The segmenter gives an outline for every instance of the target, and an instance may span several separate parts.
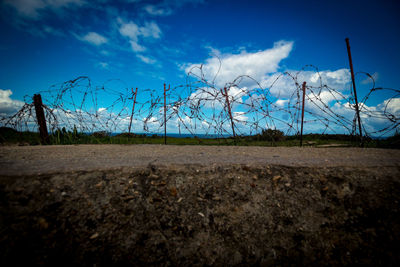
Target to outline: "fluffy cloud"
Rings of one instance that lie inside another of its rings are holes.
[[[280,71],[280,62],[288,56],[294,43],[281,41],[275,44],[273,48],[253,53],[243,52],[239,54],[229,54],[221,55],[217,50],[213,51],[219,56],[214,56],[205,60],[205,64],[189,64],[184,67],[185,72],[195,78],[193,85],[199,87],[189,96],[187,104],[196,110],[203,109],[208,124],[213,124],[213,120],[225,112],[224,110],[226,99],[220,90],[225,86],[229,89],[229,97],[234,119],[241,125],[250,129],[257,119],[250,119],[250,114],[266,115],[264,121],[269,121],[274,125],[295,133],[298,120],[298,111],[302,94],[300,90],[303,82],[307,84],[305,109],[306,113],[306,131],[311,132],[351,132],[355,114],[354,105],[349,104],[349,97],[351,97],[351,77],[349,69],[326,70],[320,71],[312,67],[308,67],[300,71],[290,70],[284,72]],[[400,98],[390,98],[375,106],[369,106],[362,104],[361,113],[362,121],[367,133],[378,134],[380,130],[398,122],[400,115]],[[248,75],[255,79],[248,82],[236,78]],[[274,103],[267,111],[262,109],[270,100]]]
[[[78,39],[89,43],[94,45],[99,46],[108,42],[108,39],[101,35],[95,32],[90,32],[85,35],[81,37],[77,36]]]
[[[383,112],[383,111],[387,113],[391,114],[397,117],[398,119],[400,116],[400,98],[394,98],[390,99],[384,100],[384,102],[378,105],[377,108]]]
[[[183,6],[187,4],[199,4],[204,3],[204,0],[164,0],[162,1],[161,1],[157,4],[153,4],[144,6],[144,11],[153,16],[167,16],[172,14],[178,9]]]
[[[233,119],[237,122],[241,123],[245,125],[246,123],[249,119],[245,114],[245,112],[233,112],[232,117],[233,115]]]
[[[139,26],[133,22],[128,22],[130,23],[122,23],[119,29],[120,34],[133,40],[137,41],[139,34],[140,36]]]
[[[290,101],[286,99],[278,99],[275,103],[276,106],[281,108],[285,106]]]
[[[189,96],[188,101],[188,106],[193,108],[198,107],[213,108],[222,109],[226,104],[226,97],[224,92],[216,88],[206,87],[202,87],[204,88],[199,88]],[[237,106],[243,103],[243,97],[245,96],[247,89],[246,87],[240,88],[233,86],[227,89],[228,97],[232,110]]]
[[[170,15],[172,14],[172,10],[168,8],[159,8],[153,5],[148,5],[144,7],[144,10],[149,14],[155,16],[165,16]]]
[[[259,82],[264,78],[266,74],[278,71],[280,62],[289,56],[293,46],[293,42],[279,41],[274,44],[273,48],[253,53],[249,53],[245,51],[239,54],[226,54],[218,56],[214,56],[206,60],[206,64],[193,64],[186,67],[185,71],[199,77],[204,76],[205,79],[209,81],[214,81],[217,86],[222,87],[226,84],[234,81],[238,77],[242,75],[246,75],[250,76]]]
[[[367,77],[363,80],[360,82],[363,84],[370,84],[374,82],[378,82],[377,81],[379,77],[379,75],[376,71],[375,73],[371,74],[373,75],[367,74],[366,73]]]
[[[149,39],[156,39],[160,38],[162,33],[161,30],[155,22],[147,22],[142,26],[140,26],[135,23],[131,21],[125,24],[122,20],[118,20],[120,24],[119,31],[121,35],[128,38],[131,45],[132,50],[135,52],[142,52],[147,49],[142,45],[138,43],[140,38]]]
[[[388,135],[393,134],[393,129],[389,126],[395,126],[395,123],[398,123],[400,119],[400,98],[390,98],[392,99],[387,99],[375,106],[369,106],[364,103],[361,106],[360,112],[361,122],[366,131],[366,134],[378,135],[383,134]],[[347,102],[342,103],[336,102],[331,108],[334,113],[342,116],[349,121],[352,121],[356,115],[355,106]],[[382,132],[381,130],[386,129],[390,130],[386,132],[386,130]]]
[[[4,116],[11,115],[17,112],[24,104],[24,102],[17,100],[12,99],[9,97],[13,94],[11,90],[4,90],[0,89],[0,116]]]
[[[143,27],[140,27],[140,34],[144,37],[149,37],[157,39],[160,38],[161,34],[161,31],[157,24],[154,22],[146,22]]]
[[[298,86],[300,86],[303,82],[307,82],[307,86],[315,87],[319,87],[322,85],[326,85],[331,88],[340,92],[344,92],[350,88],[351,77],[348,69],[338,69],[340,70],[332,71],[328,70],[324,71],[300,71],[288,71],[285,73],[275,73],[268,76],[264,76],[261,82],[262,87],[268,88],[273,95],[277,97],[287,98],[293,95],[296,91]]]
[[[155,60],[150,58],[142,55],[135,55],[143,62],[149,64],[153,64],[157,61]]]
[[[83,0],[4,0],[6,4],[15,8],[19,15],[25,17],[32,19],[40,19],[40,11],[47,9],[55,10],[66,7],[71,6],[81,6],[87,2]]]
[[[146,50],[146,47],[143,46],[139,44],[135,41],[130,40],[132,41],[130,41],[131,47],[131,49],[135,52],[142,52]]]

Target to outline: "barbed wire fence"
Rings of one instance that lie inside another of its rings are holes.
[[[216,82],[218,71],[210,80],[201,65],[189,70],[185,83],[165,91],[165,103],[160,90],[150,89],[140,89],[135,92],[121,80],[110,80],[100,86],[94,86],[90,78],[83,76],[51,87],[47,90],[36,92],[42,96],[44,110],[49,132],[53,133],[62,128],[69,130],[75,129],[83,133],[105,132],[110,133],[126,133],[132,124],[132,132],[160,134],[168,127],[169,132],[218,137],[254,135],[266,129],[276,129],[284,131],[287,136],[299,134],[302,103],[301,98],[305,72],[310,68],[318,78],[306,86],[304,117],[304,128],[313,133],[340,133],[356,135],[356,123],[354,95],[351,90],[332,88],[325,83],[318,68],[309,64],[296,72],[286,72],[278,75],[268,83],[259,81],[248,75],[241,75],[223,85]],[[382,136],[399,130],[400,116],[399,108],[394,108],[400,95],[400,90],[391,88],[375,87],[374,77],[367,73],[359,73],[356,75],[364,75],[371,80],[372,87],[359,103],[360,114],[364,122],[362,126],[366,136]],[[20,131],[38,131],[38,127],[31,96],[26,96],[24,100],[25,104],[15,114],[0,117],[1,125],[13,128]],[[368,106],[368,102],[374,94],[384,92],[390,95],[379,108]],[[370,121],[382,126],[380,128],[372,127]],[[291,87],[281,89],[281,83]]]

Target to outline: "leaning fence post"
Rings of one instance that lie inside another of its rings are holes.
[[[128,132],[129,133],[131,132],[131,128],[132,122],[134,111],[136,100],[137,92],[138,88],[136,88],[134,99],[133,103],[132,112],[131,114],[129,127]],[[133,92],[133,87],[132,89],[132,94]]]
[[[303,94],[302,101],[302,109],[301,126],[300,143],[300,147],[302,147],[303,139],[303,129],[304,115],[305,99],[306,82],[303,82],[302,87]]]
[[[233,132],[234,143],[236,146],[236,136],[234,126],[233,116],[232,116],[230,104],[228,95],[227,90],[226,86],[225,88],[224,86],[224,93],[226,100],[227,107],[229,116],[231,121],[232,132]]]
[[[164,82],[164,142],[165,146],[167,144],[166,127],[166,91],[168,91],[170,90],[170,86],[169,84],[168,90],[166,90],[166,85]]]
[[[345,41],[346,41],[348,54],[349,59],[349,63],[351,72],[351,76],[352,80],[354,94],[356,106],[355,105],[356,111],[356,113],[358,121],[359,130],[361,141],[361,146],[363,143],[363,139],[361,121],[359,112],[359,108],[356,90],[355,80],[353,68],[351,53],[350,49],[349,38],[346,38]]]
[[[44,113],[42,99],[40,94],[34,94],[33,98],[36,114],[37,121],[39,129],[41,141],[44,144],[49,144],[49,137],[46,124],[45,115]]]

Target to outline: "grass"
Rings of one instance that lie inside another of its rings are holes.
[[[230,145],[247,146],[265,146],[269,147],[280,146],[300,146],[300,136],[284,136],[279,130],[274,130],[266,133],[252,136],[237,137],[235,141],[233,138],[209,138],[187,137],[180,138],[174,137],[167,137],[167,144],[174,145],[213,145],[226,146]],[[111,136],[104,132],[100,132],[89,134],[78,133],[76,130],[72,132],[61,129],[50,135],[49,142],[52,145],[94,144],[164,144],[164,137],[155,135],[151,136],[123,133],[115,136]],[[303,146],[313,146],[317,147],[326,145],[337,146],[360,146],[360,139],[349,135],[335,135],[309,134],[303,136]],[[0,144],[7,144],[30,145],[39,145],[41,142],[39,133],[33,132],[19,132],[13,129],[5,127],[0,127]],[[365,139],[364,147],[389,148],[393,148],[400,149],[400,134],[397,134],[384,140]]]

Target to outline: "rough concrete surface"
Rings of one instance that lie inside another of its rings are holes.
[[[295,148],[132,145],[81,145],[77,146],[37,146],[29,147],[7,146],[0,147],[0,266],[202,266],[259,265],[263,266],[316,265],[340,266],[345,265],[398,266],[400,262],[398,250],[400,237],[400,181],[399,150],[348,148]]]

